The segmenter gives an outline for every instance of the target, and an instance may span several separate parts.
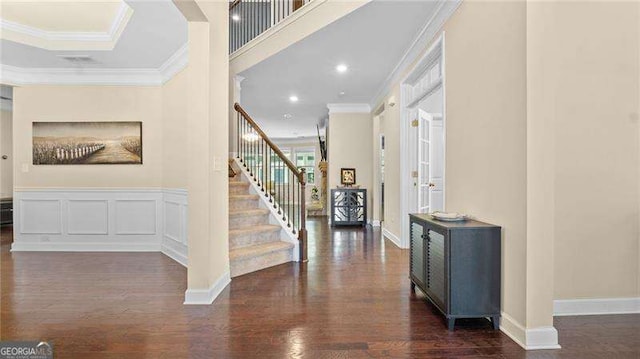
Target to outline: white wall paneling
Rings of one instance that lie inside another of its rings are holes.
[[[81,235],[93,234],[98,235],[107,235],[109,222],[108,204],[108,200],[102,199],[97,200],[85,199],[76,199],[67,201],[67,233]]]
[[[187,207],[187,191],[179,189],[165,189],[163,200],[163,213],[162,217],[163,225],[161,244],[163,253],[185,266],[187,266]]]
[[[157,225],[161,221],[158,221],[158,202],[161,198],[143,198],[138,199],[115,199],[115,230],[117,235],[154,235],[158,233]]]
[[[14,213],[14,241],[12,251],[160,251],[186,266],[187,250],[187,190],[139,189],[48,189],[17,189],[14,193],[14,202],[16,207]]]
[[[49,234],[54,235],[62,233],[62,212],[60,200],[44,196],[41,198],[15,198],[16,207],[13,213],[18,213],[23,220],[17,223],[18,233],[37,235],[38,234]]]

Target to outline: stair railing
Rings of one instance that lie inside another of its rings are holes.
[[[229,20],[230,53],[234,52],[250,41],[261,34],[268,29],[285,19],[311,0],[235,0],[230,3],[229,10],[230,22]]]
[[[266,198],[286,225],[299,240],[300,261],[307,262],[306,201],[305,197],[306,189],[306,174],[304,168],[297,168],[285,154],[269,138],[240,105],[237,102],[234,106],[236,113],[237,128],[236,149],[237,157],[252,179],[260,189],[260,194]]]

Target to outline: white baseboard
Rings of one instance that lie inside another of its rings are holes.
[[[500,330],[508,336],[519,345],[526,350],[560,349],[560,345],[558,343],[558,334],[556,329],[552,326],[527,329],[513,318],[502,311],[501,316]]]
[[[632,297],[630,298],[608,298],[584,299],[554,300],[554,316],[567,316],[590,315],[625,314],[636,314],[640,313],[640,297]]]
[[[382,228],[382,235],[388,239],[393,243],[399,248],[402,248],[400,239],[399,238],[399,237],[392,233],[387,229],[383,227]]]
[[[184,246],[184,249],[180,250],[174,246],[170,246],[163,243],[161,247],[161,252],[165,255],[177,262],[185,267],[188,267],[188,258],[186,250],[186,246]]]
[[[206,289],[187,289],[185,292],[185,298],[184,305],[207,305],[212,304],[217,297],[231,281],[230,272],[227,271],[221,276],[216,281],[210,288]]]

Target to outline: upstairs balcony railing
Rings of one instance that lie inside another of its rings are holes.
[[[234,52],[250,41],[258,36],[271,27],[277,24],[292,14],[304,5],[313,0],[236,0],[230,3],[230,9],[229,13],[230,19],[230,53]]]
[[[237,130],[237,145],[236,152],[238,158],[260,190],[260,194],[266,198],[288,228],[299,240],[300,261],[307,262],[306,202],[305,198],[306,188],[306,177],[304,168],[297,168],[291,161],[268,137],[256,123],[237,102],[234,107],[236,112]]]

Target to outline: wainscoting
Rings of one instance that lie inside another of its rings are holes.
[[[188,212],[187,199],[187,191],[180,189],[165,189],[163,192],[163,215],[162,219],[163,225],[163,229],[161,243],[161,251],[165,254],[186,267],[187,265],[187,227]]]
[[[14,193],[14,241],[11,251],[161,251],[173,259],[186,266],[187,260],[187,191],[179,189],[17,189]]]

